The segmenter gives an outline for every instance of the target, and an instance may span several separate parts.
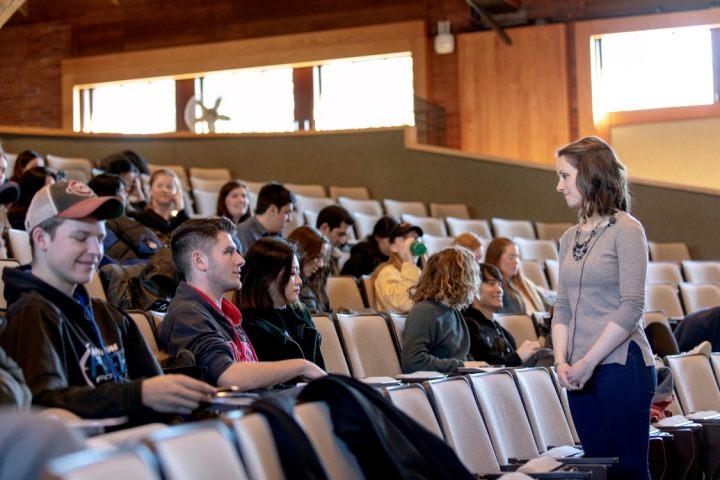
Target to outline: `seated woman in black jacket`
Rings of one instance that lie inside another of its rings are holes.
[[[323,268],[329,245],[329,240],[316,229],[308,226],[301,226],[292,231],[288,237],[288,241],[296,244],[299,261],[302,284],[300,288],[299,300],[306,306],[311,313],[330,312],[329,300],[326,290]]]
[[[494,313],[503,307],[502,276],[498,268],[491,264],[481,263],[480,268],[481,284],[477,295],[470,306],[463,313],[470,335],[470,353],[475,361],[484,361],[492,365],[503,365],[509,367],[553,366],[554,362],[554,352],[547,348],[541,348],[538,341],[526,341],[518,348],[512,334],[501,326],[494,318]]]
[[[259,361],[273,361],[297,358],[303,358],[314,363],[324,370],[324,362],[320,349],[321,336],[315,327],[308,309],[298,301],[301,282],[299,264],[296,255],[296,246],[279,237],[263,237],[252,244],[245,257],[245,262],[241,271],[241,288],[236,295],[235,302],[242,315],[244,329],[253,346]]]
[[[135,219],[147,227],[151,228],[163,235],[170,237],[172,231],[190,218],[185,209],[182,187],[177,176],[171,169],[158,169],[152,175],[150,181],[150,198],[146,208],[136,215]]]
[[[379,265],[389,260],[390,250],[390,232],[399,222],[394,218],[390,216],[382,216],[375,225],[372,235],[368,235],[366,239],[353,246],[350,253],[351,255],[344,265],[341,272],[342,275],[351,275],[358,278],[364,275],[370,275],[375,269]]]

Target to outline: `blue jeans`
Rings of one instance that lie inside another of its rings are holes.
[[[573,419],[586,456],[593,457],[618,457],[619,462],[609,470],[609,479],[650,480],[648,464],[650,410],[657,383],[657,379],[654,365],[645,366],[641,350],[635,342],[630,342],[626,364],[608,364],[598,366],[590,379],[581,391],[568,391],[568,400]]]

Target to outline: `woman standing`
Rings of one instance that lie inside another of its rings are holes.
[[[135,219],[144,225],[157,231],[163,235],[170,236],[173,230],[189,219],[184,205],[183,192],[176,174],[170,169],[158,169],[152,175],[150,181],[150,192],[148,204],[144,210],[136,215]]]
[[[217,215],[226,217],[232,220],[237,226],[251,216],[249,205],[249,193],[246,185],[237,180],[232,180],[222,186],[219,193],[217,207]]]
[[[643,226],[629,214],[630,202],[625,168],[609,145],[599,138],[588,136],[557,151],[558,192],[563,194],[569,207],[579,210],[579,224],[566,232],[561,239],[559,285],[552,329],[558,378],[562,386],[567,388],[570,408],[585,454],[590,457],[619,457],[619,463],[610,469],[610,478],[640,480],[649,478],[648,460],[650,407],[657,384],[652,353],[642,328],[648,249]]]
[[[301,226],[292,231],[287,240],[297,245],[299,258],[301,284],[299,299],[308,309],[312,313],[330,312],[329,300],[326,290],[323,268],[329,247],[329,240],[316,229],[308,226]]]
[[[281,238],[263,237],[252,244],[247,253],[241,272],[242,287],[236,295],[236,305],[241,310],[244,329],[252,344],[260,361],[273,361],[297,358],[304,358],[324,369],[324,362],[320,349],[321,336],[315,327],[310,314],[306,307],[298,301],[301,285],[299,264],[296,255],[296,246]]]

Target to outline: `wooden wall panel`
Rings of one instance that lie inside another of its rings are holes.
[[[513,42],[512,46],[506,46],[494,32],[483,32],[458,35],[459,65],[459,86],[462,150],[496,156],[533,161],[537,163],[554,164],[553,152],[570,141],[570,117],[568,95],[566,28],[564,24],[509,29],[507,31]]]

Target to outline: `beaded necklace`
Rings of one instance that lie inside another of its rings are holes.
[[[591,232],[588,238],[582,243],[578,243],[581,231],[581,227],[587,222],[586,218],[577,228],[574,240],[573,257],[576,261],[580,261],[585,255],[587,253],[589,244],[596,235],[599,228],[604,223],[604,219],[597,223]]]

